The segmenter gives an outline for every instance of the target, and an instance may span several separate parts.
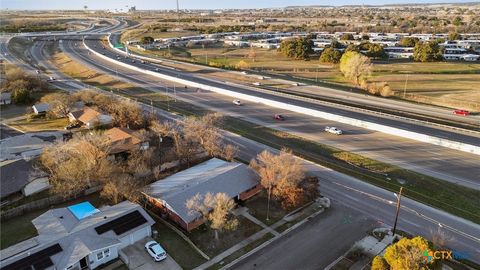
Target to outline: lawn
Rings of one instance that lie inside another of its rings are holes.
[[[97,193],[86,196],[60,204],[37,210],[18,216],[8,220],[2,220],[0,223],[0,248],[3,249],[20,242],[29,238],[37,235],[37,231],[31,222],[32,220],[45,212],[50,209],[64,207],[79,203],[81,202],[88,201],[93,205],[98,208],[106,204],[105,201],[100,198],[99,193]]]
[[[25,118],[9,122],[9,126],[25,132],[52,131],[63,130],[64,128],[69,122],[68,118],[47,119],[43,117],[39,118],[29,119]]]
[[[207,261],[199,254],[182,238],[174,231],[159,221],[154,224],[153,229],[158,231],[158,236],[154,239],[159,242],[166,250],[169,255],[184,269],[192,269]]]
[[[212,258],[217,255],[238,243],[262,229],[260,226],[252,222],[243,216],[238,217],[239,224],[236,230],[232,231],[227,231],[219,233],[219,239],[215,240],[214,231],[210,229],[204,224],[188,233],[189,238],[203,251]]]
[[[267,213],[268,198],[266,189],[262,191],[251,198],[245,202],[245,206],[249,208],[249,213],[253,216],[267,225],[271,225],[282,219],[288,212],[282,208],[280,203],[272,197],[270,203],[269,220],[266,219]]]

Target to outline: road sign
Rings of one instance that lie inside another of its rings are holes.
[[[123,49],[124,48],[123,44],[115,44],[114,47],[115,48]]]

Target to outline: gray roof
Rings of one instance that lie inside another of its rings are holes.
[[[49,104],[45,103],[39,103],[34,105],[33,104],[32,108],[36,109],[37,112],[42,113],[40,112],[45,112],[49,110]]]
[[[10,247],[1,251],[0,268],[25,257],[50,245],[58,243],[62,247],[62,251],[50,257],[57,269],[63,269],[77,262],[82,258],[94,251],[120,244],[120,238],[131,233],[130,230],[118,236],[111,230],[99,235],[94,229],[98,226],[135,211],[139,211],[145,218],[147,222],[133,229],[134,231],[154,224],[153,219],[137,204],[126,201],[115,205],[106,207],[86,218],[79,220],[66,208],[61,208],[49,210],[32,221],[37,230],[39,235]]]
[[[12,93],[10,92],[2,92],[0,95],[0,100],[10,100],[12,95]]]
[[[3,198],[9,195],[20,191],[30,182],[38,178],[46,176],[47,175],[43,172],[35,169],[32,161],[26,161],[22,159],[15,160],[9,160],[0,162],[0,197]]]
[[[197,194],[204,195],[209,192],[214,194],[222,192],[227,194],[232,198],[249,189],[256,186],[259,182],[259,177],[254,171],[244,164],[233,162],[228,162],[214,158],[207,161],[158,181],[148,186],[145,193],[151,197],[166,202],[171,209],[183,220],[188,223],[196,219],[197,215],[192,215],[186,207],[186,201]]]

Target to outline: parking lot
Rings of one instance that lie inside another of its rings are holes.
[[[129,269],[144,270],[156,270],[161,269],[168,270],[180,270],[182,269],[167,253],[167,258],[164,260],[159,262],[155,262],[145,249],[145,245],[148,241],[152,241],[154,239],[147,237],[136,243],[132,245],[126,247],[120,251],[121,255]]]

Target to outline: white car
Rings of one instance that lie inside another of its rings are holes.
[[[342,130],[339,129],[335,127],[331,127],[327,126],[326,128],[325,126],[325,131],[336,135],[340,135],[343,134]]]
[[[167,255],[165,250],[162,248],[160,244],[155,241],[150,241],[145,244],[145,248],[149,254],[154,260],[158,262],[163,260],[166,259]]]
[[[235,99],[234,101],[233,99],[233,104],[240,106],[242,105],[241,101],[237,99]]]

